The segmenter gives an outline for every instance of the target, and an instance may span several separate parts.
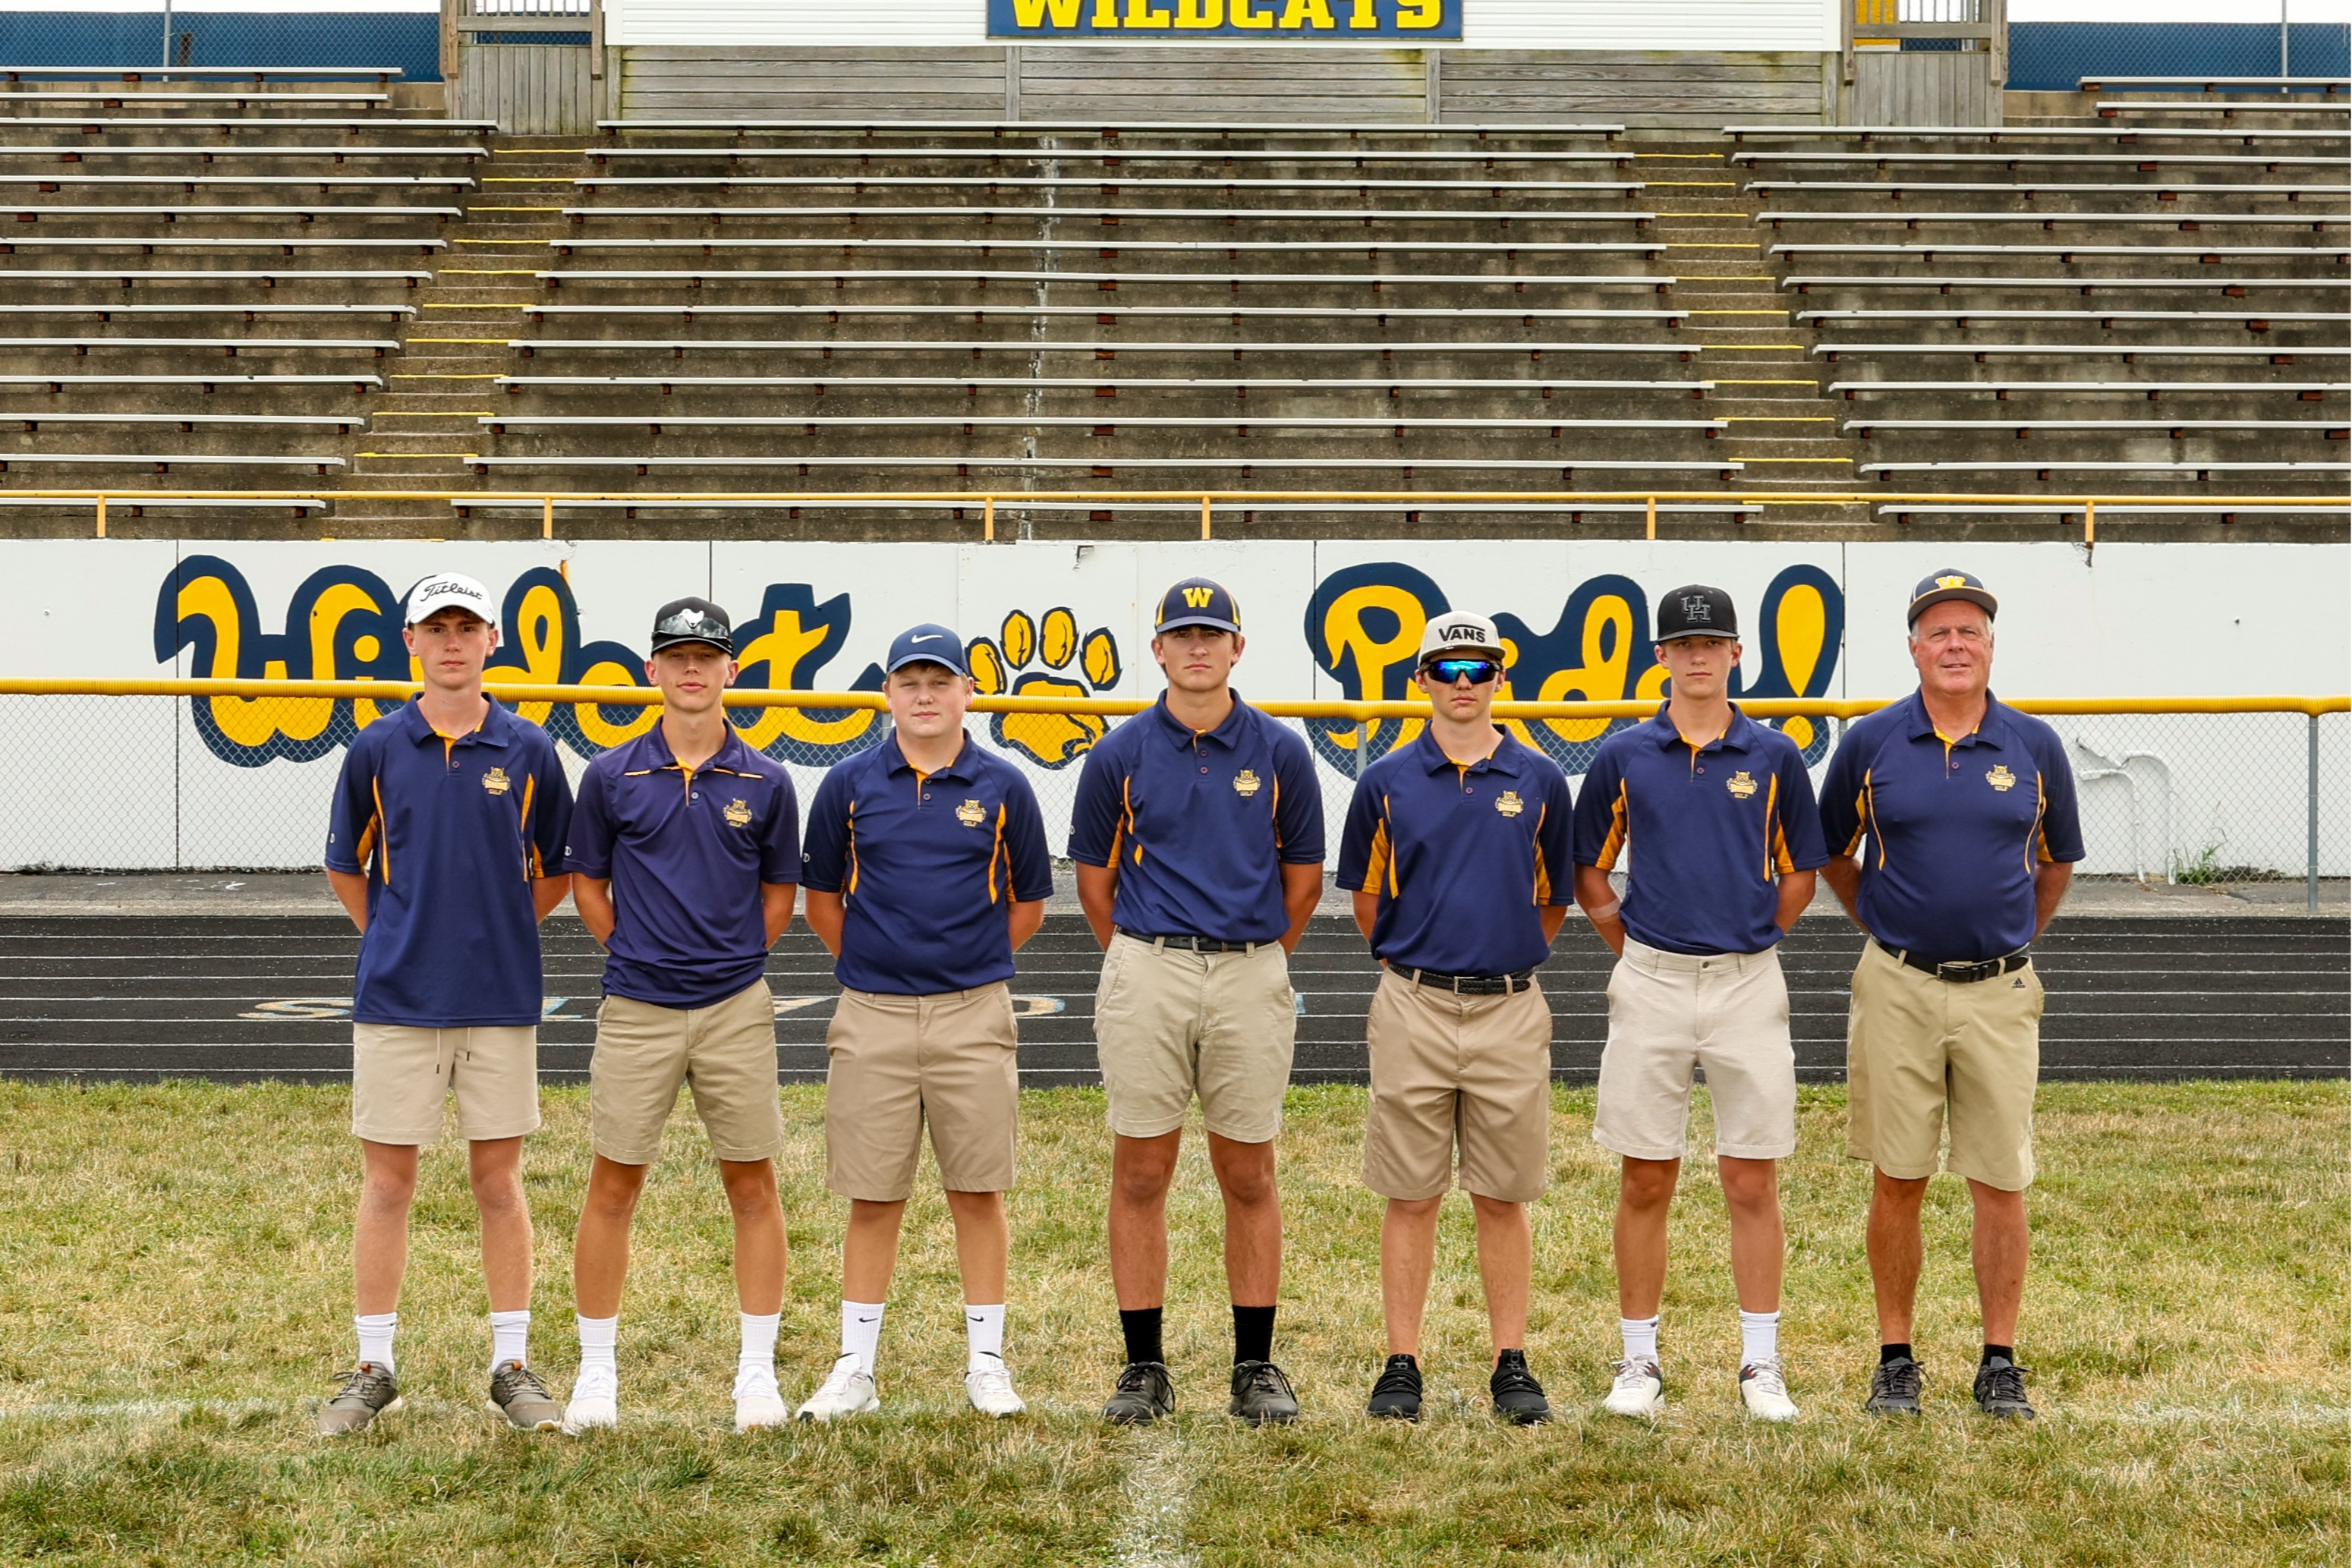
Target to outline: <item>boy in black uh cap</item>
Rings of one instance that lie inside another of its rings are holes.
[[[632,1217],[682,1081],[690,1084],[733,1215],[740,1342],[733,1395],[737,1431],[773,1426],[787,1418],[772,1365],[786,1268],[786,1239],[773,1163],[782,1144],[773,1003],[763,975],[769,949],[790,922],[800,873],[797,801],[785,768],[751,748],[726,720],[721,698],[737,673],[730,621],[719,606],[693,596],[666,604],[656,615],[646,673],[663,694],[662,721],[645,734],[594,759],[584,773],[566,853],[580,918],[608,952],[592,1070],[592,1173],[575,1241],[575,1294],[582,1361],[563,1425],[572,1432],[617,1424],[616,1336]]]
[[[1714,1105],[1717,1164],[1729,1215],[1732,1270],[1740,1310],[1742,1358],[1736,1385],[1749,1415],[1772,1422],[1797,1418],[1781,1371],[1777,1341],[1784,1247],[1776,1163],[1796,1150],[1796,1090],[1787,992],[1776,944],[1806,908],[1826,854],[1802,754],[1786,735],[1746,718],[1728,698],[1741,654],[1734,604],[1723,590],[1696,584],[1664,595],[1657,610],[1656,655],[1670,673],[1669,697],[1653,720],[1611,735],[1589,769],[1574,813],[1575,898],[1618,960],[1607,988],[1609,1018],[1592,1136],[1623,1161],[1614,1236],[1623,1352],[1604,1410],[1652,1419],[1665,1404],[1657,1342],[1666,1259],[1667,1212],[1683,1157],[1694,1068],[1703,1068]],[[1608,874],[1629,847],[1633,858],[1622,908]]]

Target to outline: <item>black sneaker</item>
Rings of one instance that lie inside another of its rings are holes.
[[[1502,1351],[1490,1379],[1490,1392],[1496,1415],[1514,1424],[1531,1425],[1550,1420],[1550,1409],[1542,1387],[1528,1369],[1523,1350],[1509,1349]]]
[[[1417,1422],[1422,1415],[1423,1381],[1415,1358],[1406,1353],[1389,1356],[1375,1384],[1366,1412],[1370,1417]]]
[[[554,1431],[562,1425],[562,1410],[541,1379],[523,1362],[511,1360],[500,1364],[492,1373],[488,1405],[492,1412],[502,1415],[511,1427],[528,1431]]]
[[[1295,1422],[1299,1413],[1295,1394],[1286,1375],[1274,1363],[1262,1361],[1244,1361],[1234,1365],[1232,1375],[1232,1394],[1227,1412],[1255,1426]]]
[[[1163,1363],[1129,1363],[1119,1375],[1113,1394],[1103,1408],[1104,1419],[1118,1425],[1147,1425],[1172,1413],[1173,1393],[1169,1370]]]
[[[1996,1356],[1979,1367],[1975,1376],[1973,1394],[1982,1413],[1997,1418],[2035,1419],[2036,1412],[2025,1395],[2023,1378],[2026,1370],[2004,1357]]]
[[[362,1361],[347,1377],[341,1390],[321,1406],[317,1423],[320,1435],[331,1436],[355,1433],[367,1427],[378,1415],[394,1413],[402,1409],[404,1404],[394,1372],[376,1363]]]
[[[1905,1357],[1880,1363],[1872,1373],[1870,1394],[1864,1407],[1867,1414],[1919,1416],[1922,1413],[1920,1398],[1925,1369],[1914,1360]]]

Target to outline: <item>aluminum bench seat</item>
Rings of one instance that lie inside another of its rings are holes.
[[[2004,322],[2015,321],[2178,321],[2218,325],[2236,325],[2251,331],[2265,330],[2271,323],[2352,322],[2352,316],[2343,312],[2269,312],[2259,315],[2232,312],[2140,310],[1823,310],[1797,311],[1794,320],[1800,324],[1822,324],[1840,321],[1948,321],[1963,328],[1979,322]]]
[[[61,413],[0,409],[0,424],[19,424],[28,431],[45,425],[91,426],[150,425],[176,426],[184,429],[213,425],[272,426],[331,428],[345,434],[364,425],[364,418],[357,416],[341,416],[276,414],[229,414],[133,412],[117,413]]]
[[[0,268],[0,281],[73,282],[78,281],[111,282],[124,289],[142,283],[155,284],[222,281],[257,282],[268,288],[310,280],[347,282],[396,282],[412,289],[431,281],[435,275],[428,271],[406,270],[327,268],[309,269],[194,268],[132,270],[94,268]]]
[[[2158,420],[2138,419],[1996,420],[1932,419],[1852,419],[1841,424],[1843,431],[1865,437],[1876,431],[1914,430],[1917,431],[2006,432],[2022,437],[2034,431],[2075,431],[2128,433],[2170,432],[2177,439],[2183,432],[2242,431],[2309,432],[2337,439],[2345,437],[2347,426],[2321,420],[2277,420],[2189,417]]]
[[[221,89],[179,93],[136,90],[122,92],[69,91],[0,89],[0,103],[89,104],[104,108],[156,107],[173,104],[234,104],[241,109],[251,102],[289,108],[311,104],[360,107],[388,105],[393,100],[391,93],[341,90],[331,92],[241,92]]]
[[[1512,222],[1631,224],[1638,227],[1650,224],[1657,215],[1642,211],[1603,212],[1540,208],[1466,209],[1416,209],[1192,207],[873,205],[751,207],[566,207],[561,213],[568,221],[676,219],[717,223],[751,219],[802,220],[815,217],[866,219],[949,217],[966,219],[1024,218],[1263,222]]]
[[[1760,170],[1766,163],[1797,165],[1948,166],[1968,169],[1992,164],[2018,167],[2029,164],[2067,167],[2089,165],[2127,165],[2147,173],[2172,167],[2279,169],[2292,167],[2341,169],[2341,157],[2263,154],[2171,153],[2132,150],[2095,153],[2062,153],[2019,150],[1998,152],[1861,152],[1819,148],[1797,152],[1734,151],[1727,154],[1727,163]]]
[[[600,270],[541,270],[533,275],[551,289],[577,284],[677,284],[698,289],[714,282],[950,281],[1162,285],[1401,286],[1489,286],[1497,285],[1596,288],[1633,287],[1663,293],[1681,280],[1677,277],[1643,274],[1400,273],[1107,272],[1018,269],[839,268],[832,269]]]
[[[168,473],[175,468],[299,468],[320,473],[349,467],[346,458],[331,455],[285,456],[281,455],[106,454],[21,452],[0,449],[0,473],[17,468],[57,466],[142,466],[155,473]]]
[[[1780,286],[1803,295],[1815,288],[1848,288],[1861,289],[1908,289],[1932,288],[1948,294],[1961,289],[2076,290],[2084,294],[2108,289],[2217,289],[2225,294],[2257,289],[2330,289],[2341,286],[2337,279],[2237,276],[2216,279],[2151,277],[2081,278],[1950,275],[1924,277],[1906,274],[1881,275],[1791,275],[1782,278]]]
[[[1107,432],[1115,426],[1139,429],[1240,429],[1314,428],[1357,434],[1401,434],[1406,430],[1475,429],[1522,432],[1613,429],[1699,431],[1713,437],[1729,428],[1722,419],[1673,419],[1553,417],[1333,416],[1318,415],[1200,416],[1141,416],[1106,412],[1084,416],[1027,415],[764,416],[480,416],[476,423],[496,434],[524,429],[647,427],[655,435],[672,429],[752,429],[782,431],[840,428],[912,428],[1047,427]]]
[[[207,162],[279,157],[331,158],[338,163],[355,158],[445,158],[463,156],[469,161],[490,156],[490,149],[482,145],[383,145],[368,143],[247,146],[226,145],[53,144],[0,144],[0,159],[53,155],[63,162],[83,162],[94,159],[171,156],[202,158]]]
[[[382,357],[399,349],[398,340],[281,338],[259,337],[235,338],[67,336],[0,337],[0,350],[37,351],[43,349],[67,349],[79,354],[98,349],[139,349],[182,348],[222,351],[230,355],[264,351],[289,352],[364,352]]]
[[[415,319],[419,313],[417,306],[404,304],[322,303],[290,305],[225,303],[126,303],[52,301],[36,304],[0,303],[0,316],[96,316],[101,320],[126,317],[239,316],[247,320],[329,316],[379,316],[397,320]]]
[[[1668,354],[1685,356],[1699,352],[1698,345],[1679,343],[1454,342],[1444,340],[1346,342],[1270,341],[1216,341],[1139,342],[1111,340],[1038,342],[1024,339],[880,340],[838,339],[518,339],[508,340],[507,348],[528,355],[544,352],[689,352],[774,353],[790,351],[835,353],[872,352],[968,353],[976,358],[988,352],[1030,354],[1040,353],[1088,353],[1106,360],[1122,353],[1228,353],[1237,359],[1245,353],[1450,353]]]
[[[562,255],[591,251],[767,249],[841,251],[938,249],[1023,252],[1094,251],[1191,254],[1221,252],[1344,253],[1372,258],[1383,253],[1492,255],[1596,253],[1655,257],[1664,249],[1664,242],[1378,239],[1370,241],[1286,240],[1224,240],[1049,239],[972,237],[715,237],[698,238],[659,237],[596,238],[571,237],[551,241],[551,248]]]
[[[1117,317],[1325,319],[1349,321],[1400,319],[1517,320],[1529,325],[1537,321],[1620,320],[1682,326],[1689,310],[1587,307],[1447,307],[1260,305],[1145,305],[1109,301],[1072,305],[903,303],[835,303],[520,305],[513,308],[535,321],[553,317],[619,317],[648,315],[688,320],[812,315],[863,318],[934,315],[974,319],[1113,318]]]
[[[1087,176],[967,174],[858,174],[717,176],[628,176],[595,175],[574,178],[572,186],[592,191],[604,187],[730,191],[742,190],[869,188],[1034,189],[1104,188],[1146,192],[1197,190],[1486,191],[1491,193],[1542,191],[1614,195],[1629,199],[1647,188],[1642,182],[1374,178],[1354,175],[1341,177],[1137,176],[1117,174]]]
[[[623,136],[648,132],[698,132],[740,134],[759,131],[856,132],[866,135],[941,132],[1026,136],[1070,132],[1171,134],[1185,136],[1275,135],[1427,136],[1458,139],[1492,136],[1588,137],[1616,138],[1627,129],[1619,123],[1565,124],[1542,122],[1442,126],[1424,123],[1336,121],[1278,122],[1216,120],[1131,121],[1110,118],[1070,120],[870,120],[835,118],[601,118],[594,122],[597,132]]]
[[[2165,224],[2189,229],[2209,226],[2297,226],[2316,231],[2326,226],[2345,226],[2348,220],[2346,215],[2227,214],[2204,212],[2159,214],[2136,214],[2107,212],[2030,212],[2004,213],[1923,211],[1884,213],[1859,211],[1802,211],[1768,209],[1758,212],[1753,221],[1777,228],[1788,223],[1902,224],[1914,227],[1928,223],[1999,225],[2030,223],[2050,229],[2063,224],[2094,226]]]
[[[315,187],[322,194],[331,189],[427,189],[478,190],[478,181],[469,175],[277,174],[268,175],[131,174],[48,173],[28,174],[0,173],[0,198],[9,195],[16,187],[33,187],[39,190],[60,190],[69,187],[102,187],[119,189],[176,187],[191,193],[221,187],[246,188]]]
[[[1994,379],[1980,381],[1878,381],[1831,382],[1826,395],[1853,400],[1860,392],[1929,393],[1941,395],[1993,393],[1996,401],[2021,395],[2053,395],[2070,396],[2107,393],[2126,394],[2154,401],[2167,395],[2244,396],[2249,395],[2294,395],[2303,401],[2319,401],[2328,395],[2352,393],[2352,383],[2299,382],[2189,381],[2167,382]]]
[[[629,387],[766,389],[897,387],[914,388],[982,388],[1136,390],[1265,392],[1380,389],[1391,392],[1525,390],[1549,396],[1555,391],[1662,392],[1699,399],[1715,387],[1715,382],[1524,378],[1388,377],[1236,377],[966,376],[852,374],[808,376],[499,376],[490,384],[513,394],[530,389]]]
[[[1873,255],[1931,260],[1937,256],[1989,256],[1992,257],[2050,256],[2067,263],[2079,257],[2115,257],[2163,261],[2192,260],[2202,266],[2254,257],[2295,258],[2332,258],[2340,263],[2352,257],[2352,247],[2214,246],[2169,244],[2133,246],[2104,245],[2040,245],[1973,243],[1926,244],[1809,242],[1771,244],[1767,254],[1772,257],[1807,255]]]
[[[2343,346],[2269,345],[2242,347],[2167,343],[2125,344],[1943,343],[1921,342],[1890,343],[1835,343],[1812,344],[1810,353],[1833,362],[1845,353],[1863,356],[1958,355],[1988,356],[2043,355],[2097,358],[2122,357],[2127,362],[2138,359],[2183,358],[2230,359],[2259,358],[2289,363],[2297,353],[2316,358],[2344,355]]]
[[[118,386],[198,386],[209,393],[220,388],[289,385],[346,385],[356,391],[383,391],[385,383],[380,375],[370,374],[41,374],[0,372],[0,385],[48,387],[53,392]]]
[[[403,132],[444,130],[494,133],[499,129],[496,119],[336,117],[269,118],[251,116],[225,117],[33,116],[0,116],[0,126],[34,126],[52,131],[74,126],[88,133],[137,130],[183,130],[191,128],[287,130],[291,129],[377,130],[395,127]]]
[[[2200,141],[2236,140],[2250,145],[2259,142],[2342,142],[2352,136],[2352,130],[2314,131],[2254,128],[2149,128],[2000,126],[1960,127],[1831,126],[1806,124],[1726,126],[1721,133],[1739,142],[1750,136],[1785,140],[1941,141],[1984,139],[1993,142],[2104,139],[2120,142],[2145,136]]]
[[[2282,100],[2258,100],[2251,102],[2218,103],[2187,100],[2099,100],[2095,110],[2103,119],[2118,119],[2126,115],[2151,114],[2200,116],[2215,114],[2227,119],[2248,113],[2277,114],[2285,116],[2315,115],[2341,117],[2346,110],[2338,104],[2290,102]]]
[[[26,205],[0,200],[0,213],[13,212],[18,221],[36,221],[44,217],[160,217],[166,223],[293,217],[310,223],[323,217],[359,217],[375,220],[427,218],[445,223],[463,217],[463,208],[427,206],[417,207],[350,204],[283,205],[236,205],[212,206],[136,205]]]
[[[0,78],[11,83],[25,79],[53,79],[120,80],[126,83],[181,80],[250,80],[259,84],[273,79],[289,81],[362,79],[373,77],[381,84],[404,77],[404,68],[392,66],[211,66],[174,65],[153,67],[49,65],[0,66]]]
[[[828,144],[802,146],[592,147],[586,155],[593,162],[651,160],[809,160],[872,159],[1102,163],[1182,162],[1450,163],[1601,163],[1615,166],[1632,163],[1632,154],[1623,151],[1521,150],[1469,147],[1455,149],[1347,148],[1150,150],[1110,146],[1090,149],[1019,147],[892,147]]]
[[[652,455],[510,457],[473,454],[467,458],[479,474],[501,468],[551,469],[633,468],[642,472],[656,468],[868,468],[1035,470],[1117,468],[1152,471],[1229,471],[1248,469],[1392,471],[1399,469],[1491,470],[1564,475],[1573,470],[1655,472],[1715,472],[1728,479],[1745,466],[1737,460],[1565,459],[1517,459],[1337,457],[1324,458],[1134,458],[1115,457],[1052,458],[1014,456],[859,455],[670,457]]]
[[[1749,181],[1742,189],[1749,194],[1780,191],[1826,191],[1900,196],[1948,193],[2006,193],[2030,197],[2050,195],[2151,195],[2168,201],[2181,196],[2242,195],[2279,196],[2293,202],[2307,197],[2344,197],[2352,195],[2352,185],[2230,184],[2188,182],[2114,183],[1969,182],[1945,181],[1877,182],[1821,180]]]
[[[2331,95],[2352,90],[2352,79],[2328,76],[2297,77],[2282,74],[2275,76],[2187,76],[2143,75],[2123,76],[2080,76],[2077,79],[2078,91],[2093,94],[2111,88],[2212,92],[2228,91],[2289,91],[2300,89],[2318,89]]]
[[[134,237],[9,235],[0,240],[0,255],[26,249],[121,249],[133,247],[148,254],[159,249],[238,249],[275,248],[291,256],[300,249],[400,247],[429,252],[447,250],[450,241],[437,237],[398,237],[258,236],[233,237],[191,237],[171,236]]]
[[[2203,480],[2215,474],[2277,474],[2320,479],[2340,485],[2345,468],[2340,462],[2309,462],[2239,460],[2190,462],[2116,459],[1985,460],[1973,458],[1949,461],[1867,462],[1856,466],[1857,475],[1885,477],[1898,473],[2032,473],[2043,479],[2056,474],[2130,474],[2178,479]]]

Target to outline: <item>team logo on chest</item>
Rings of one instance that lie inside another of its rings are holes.
[[[1742,769],[1727,781],[1727,789],[1734,797],[1744,800],[1753,795],[1757,791],[1758,786],[1750,773]]]
[[[1505,790],[1495,798],[1494,805],[1497,813],[1508,817],[1515,817],[1524,811],[1524,803],[1515,791]]]
[[[2003,764],[1997,764],[1985,774],[1993,790],[2006,794],[2017,782],[2015,775]]]
[[[510,789],[510,780],[501,768],[494,766],[482,776],[481,783],[486,792],[494,796],[502,796]]]
[[[976,798],[968,798],[955,808],[954,815],[958,821],[968,826],[976,827],[982,825],[985,816],[984,808]]]
[[[1261,787],[1261,779],[1251,770],[1244,768],[1236,773],[1233,780],[1233,786],[1237,795],[1246,799],[1255,796]]]
[[[734,799],[723,809],[722,816],[728,824],[738,828],[748,826],[752,820],[752,812],[744,800],[739,797]]]

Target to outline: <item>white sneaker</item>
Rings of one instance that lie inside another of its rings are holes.
[[[1610,1414],[1638,1419],[1654,1419],[1664,1413],[1664,1405],[1662,1372],[1656,1361],[1616,1363],[1612,1390],[1603,1402],[1603,1410]]]
[[[855,1353],[845,1353],[837,1358],[824,1382],[800,1407],[796,1415],[801,1421],[826,1422],[838,1418],[872,1412],[878,1409],[876,1379],[862,1368]]]
[[[1773,1356],[1743,1364],[1738,1374],[1738,1389],[1748,1414],[1756,1419],[1776,1422],[1797,1421],[1801,1413],[1788,1394],[1779,1357]]]
[[[562,1425],[562,1431],[574,1436],[593,1428],[612,1428],[617,1425],[617,1379],[614,1369],[600,1365],[583,1366],[576,1378]]]
[[[1000,1358],[992,1357],[985,1366],[967,1372],[964,1382],[969,1400],[975,1410],[984,1415],[1001,1418],[1024,1414],[1026,1405],[1013,1388],[1008,1369]]]
[[[790,1418],[790,1410],[782,1396],[771,1364],[740,1368],[733,1390],[735,1410],[734,1429],[739,1434],[782,1425]]]

